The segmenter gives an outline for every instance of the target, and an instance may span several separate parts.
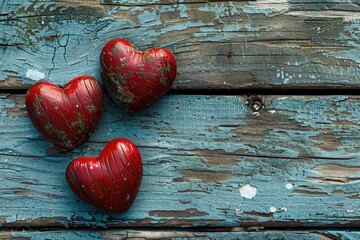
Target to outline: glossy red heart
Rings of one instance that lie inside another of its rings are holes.
[[[31,87],[26,96],[26,107],[28,115],[36,128],[46,139],[52,142],[55,146],[69,150],[73,149],[85,142],[95,130],[100,120],[104,105],[104,94],[103,89],[100,83],[94,79],[88,76],[82,76],[72,80],[62,89],[55,85],[45,82],[41,82]]]
[[[98,208],[106,211],[119,213],[127,211],[131,206],[138,192],[142,177],[142,162],[140,154],[138,150],[134,144],[128,140],[124,139],[115,139],[107,144],[100,154],[98,158],[78,158],[71,162],[66,171],[66,178],[73,192],[82,200]]]
[[[158,48],[148,50],[143,52],[139,51],[128,41],[118,39],[113,40],[106,44],[102,51],[100,60],[102,77],[106,88],[112,98],[122,107],[131,111],[138,111],[148,106],[156,101],[164,95],[169,90],[175,79],[177,70],[176,61],[173,55],[165,49]]]

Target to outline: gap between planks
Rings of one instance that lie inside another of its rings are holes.
[[[279,232],[286,231],[287,233],[291,233],[333,231],[344,231],[342,232],[352,231],[359,232],[359,227],[355,224],[352,226],[348,226],[344,227],[338,226],[316,226],[318,227],[310,226],[293,226],[287,225],[271,227],[272,226],[255,226],[233,227],[217,227],[213,226],[205,227],[198,227],[194,226],[190,227],[182,227],[156,226],[152,227],[134,226],[115,226],[111,225],[104,228],[100,227],[78,226],[68,226],[52,225],[20,226],[13,225],[5,226],[0,227],[0,230],[4,233],[13,231],[24,232],[34,232],[38,231],[45,232],[55,232],[60,231],[64,232],[81,231],[87,231],[92,232],[96,230],[100,232],[113,231],[123,231],[146,232],[179,232],[202,233],[212,232],[215,233],[231,233],[254,232]],[[1,233],[0,238],[1,240]]]
[[[295,88],[283,87],[255,88],[233,89],[219,88],[221,89],[194,89],[196,88],[188,89],[180,89],[174,88],[170,89],[167,93],[169,95],[212,95],[210,96],[219,95],[229,96],[244,95],[263,95],[267,96],[269,95],[308,96],[315,96],[344,95],[360,95],[360,87],[348,87],[326,88],[319,88],[319,86],[313,86],[313,88]],[[18,95],[27,93],[28,89],[15,89],[9,88],[1,89],[0,87],[0,94],[14,94]]]

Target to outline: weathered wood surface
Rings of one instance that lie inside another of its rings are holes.
[[[3,227],[29,226],[34,227],[48,226],[73,227],[86,226],[99,227],[119,226],[130,227],[312,227],[322,226],[343,227],[357,227],[360,219],[359,208],[360,201],[359,188],[360,164],[359,152],[360,134],[360,96],[330,96],[308,97],[268,96],[263,99],[266,108],[255,114],[246,106],[246,96],[191,96],[169,95],[153,106],[139,113],[129,114],[122,112],[109,98],[100,126],[87,143],[70,153],[58,152],[36,132],[24,111],[24,95],[3,95],[0,101],[0,168],[2,172],[0,178],[0,219]],[[78,200],[71,192],[65,180],[65,170],[68,163],[74,158],[81,156],[96,156],[108,141],[119,137],[131,139],[140,148],[144,164],[144,176],[139,194],[132,208],[125,214],[111,214],[100,211]]]
[[[0,88],[25,88],[41,79],[63,85],[74,77],[85,74],[93,76],[100,80],[99,55],[102,47],[110,40],[116,38],[125,38],[143,49],[161,46],[173,51],[178,61],[179,69],[174,89],[208,89],[231,88],[235,89],[254,88],[320,88],[358,88],[360,80],[360,4],[358,0],[331,0],[321,1],[299,0],[260,0],[251,2],[235,1],[168,1],[163,0],[145,1],[137,1],[104,0],[100,2],[87,0],[59,1],[36,1],[2,0],[0,4]]]
[[[186,239],[209,240],[215,239],[230,240],[244,239],[265,240],[278,240],[280,239],[295,240],[305,239],[310,240],[320,240],[343,239],[345,240],[360,239],[360,233],[356,231],[309,231],[298,231],[292,232],[280,231],[258,232],[205,232],[163,231],[134,231],[108,230],[106,231],[65,231],[21,232],[10,232],[0,233],[0,239],[30,239],[34,240],[47,239],[58,240],[62,239],[97,240],[101,239],[108,240],[116,239],[117,240],[132,240],[169,239]]]

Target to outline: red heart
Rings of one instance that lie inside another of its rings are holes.
[[[94,79],[88,76],[82,76],[72,80],[62,89],[55,85],[44,82],[39,83],[30,88],[26,96],[26,107],[28,115],[36,128],[46,139],[52,142],[55,146],[69,150],[73,149],[85,142],[95,130],[100,120],[104,104],[104,94],[102,86]]]
[[[118,40],[113,40],[106,44],[101,53],[101,60],[100,58],[102,76],[107,90],[112,98],[121,106],[130,111],[137,111],[146,107],[156,101],[168,91],[173,83],[176,76],[177,67],[175,58],[169,51],[160,48],[148,50],[144,52],[139,51],[128,41],[116,39]]]
[[[124,139],[115,139],[107,144],[100,154],[98,158],[80,158],[76,159],[67,167],[66,176],[67,181],[74,193],[82,200],[98,208],[106,211],[119,213],[127,211],[131,206],[138,192],[142,177],[142,162],[140,154],[138,150],[134,144],[128,140]]]

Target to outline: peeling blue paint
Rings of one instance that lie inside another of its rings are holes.
[[[292,23],[297,31],[304,31],[301,35],[282,28],[286,27],[283,23],[283,15],[269,4],[265,7],[256,3],[206,3],[141,6],[144,2],[130,1],[128,6],[117,2],[103,10],[99,8],[86,7],[80,11],[77,7],[62,7],[61,3],[43,2],[28,2],[24,5],[17,5],[14,1],[1,4],[4,13],[9,12],[8,18],[19,16],[23,18],[16,20],[3,21],[0,30],[0,44],[11,45],[1,50],[4,59],[8,60],[0,62],[0,81],[12,76],[27,84],[35,84],[35,80],[26,77],[26,72],[30,69],[35,69],[45,75],[44,80],[64,85],[72,78],[86,74],[101,80],[98,59],[102,47],[109,41],[116,38],[125,38],[142,49],[153,47],[166,47],[170,49],[178,49],[191,46],[193,52],[198,52],[205,44],[209,44],[209,50],[215,51],[211,44],[221,44],[226,41],[234,43],[238,49],[247,48],[250,42],[250,49],[259,47],[260,43],[273,39],[280,43],[276,50],[275,45],[265,45],[261,48],[268,52],[266,60],[261,55],[261,51],[254,50],[258,55],[244,53],[242,58],[233,57],[231,62],[219,59],[215,62],[207,59],[192,69],[188,69],[189,56],[185,58],[175,53],[179,64],[179,75],[176,83],[179,88],[182,81],[197,85],[197,79],[192,79],[191,75],[197,75],[203,72],[217,74],[224,71],[224,76],[220,75],[214,84],[220,86],[231,73],[232,81],[246,85],[260,84],[269,86],[299,84],[305,86],[309,84],[323,84],[331,87],[344,84],[356,86],[360,77],[357,66],[344,66],[343,62],[337,63],[321,58],[311,61],[300,48],[302,43],[285,44],[281,39],[308,37],[315,40],[319,37],[317,32],[303,26],[306,19],[300,16]],[[344,31],[333,33],[339,35],[333,44],[353,47],[334,50],[324,49],[314,41],[312,52],[307,54],[322,56],[333,56],[342,59],[346,58],[358,62],[357,52],[359,36],[359,20],[355,19],[349,22],[344,22]],[[161,17],[172,12],[174,21],[167,22]],[[292,76],[282,78],[277,76],[280,69]],[[288,64],[289,61],[298,61],[304,64],[296,65]],[[251,82],[246,76],[244,72],[253,76]],[[281,48],[283,58],[277,57]],[[268,60],[269,64],[261,65]],[[255,57],[259,58],[255,64]],[[72,13],[79,10],[78,14]],[[219,54],[214,52],[209,55]]]
[[[179,14],[181,18],[187,18],[190,16],[187,14],[188,8],[184,5],[178,5],[177,8],[179,10]]]
[[[339,59],[351,60],[355,62],[360,64],[360,52],[360,48],[358,49],[353,49],[346,51],[341,51],[329,54],[329,56],[332,56]],[[358,66],[360,69],[360,65]]]
[[[109,99],[101,124],[89,141],[71,153],[61,153],[51,150],[51,146],[36,131],[27,117],[10,117],[8,113],[16,104],[9,99],[0,99],[0,126],[3,141],[0,148],[0,167],[3,171],[0,193],[2,204],[0,217],[8,223],[24,220],[38,220],[45,217],[58,218],[57,222],[66,226],[81,226],[105,227],[116,224],[135,224],[140,220],[148,219],[146,224],[167,225],[169,221],[185,219],[192,226],[210,225],[214,226],[233,227],[254,221],[264,224],[271,222],[293,222],[307,226],[321,226],[334,223],[333,217],[342,224],[348,224],[355,220],[353,210],[360,202],[357,192],[357,177],[360,172],[348,177],[349,183],[326,183],[327,177],[313,171],[314,168],[329,165],[360,169],[359,146],[360,106],[356,98],[342,96],[334,97],[329,96],[304,98],[298,97],[274,98],[259,116],[253,115],[246,105],[246,99],[235,96],[230,97],[168,95],[153,106],[139,113],[125,114]],[[120,137],[129,139],[139,146],[144,162],[144,177],[138,197],[129,212],[120,215],[104,213],[78,200],[69,190],[64,175],[67,164],[74,158],[82,156],[97,156],[107,141]],[[247,184],[257,189],[257,194],[251,199],[240,197],[239,188]],[[231,166],[215,164],[231,157],[233,162]],[[208,164],[208,157],[215,157],[214,166]],[[187,213],[188,209],[196,209],[200,215]],[[174,216],[170,215],[161,216],[162,211],[174,212]],[[330,145],[328,150],[318,146],[323,143]],[[333,146],[329,138],[339,142],[338,146]],[[180,210],[185,217],[175,217]],[[323,134],[329,134],[328,138],[321,139]],[[339,203],[343,204],[337,206],[334,214],[334,206]],[[287,184],[293,185],[289,190]]]
[[[34,231],[26,232],[14,232],[10,235],[15,238],[31,238],[32,240],[45,239],[81,239],[97,240],[102,239],[106,240],[124,238],[134,238],[143,239],[156,237],[157,238],[164,238],[176,240],[190,239],[199,240],[217,239],[230,240],[244,239],[275,240],[281,239],[294,240],[302,239],[313,240],[322,240],[326,237],[331,238],[354,240],[360,238],[360,233],[354,230],[350,231],[342,230],[344,231],[328,231],[324,230],[320,231],[318,230],[289,232],[285,231],[236,232],[202,232],[190,231],[188,232],[184,229],[172,232],[173,231],[155,230],[151,231],[135,230],[121,230],[114,229],[105,231],[95,230],[91,232],[87,231],[68,231],[38,232]]]
[[[351,22],[351,24],[347,26],[345,26],[344,30],[345,31],[340,33],[340,39],[348,40],[347,41],[349,46],[351,46],[359,48],[360,46],[360,20],[358,19],[353,19]]]
[[[244,13],[251,14],[264,14],[264,15],[269,17],[272,12],[272,9],[270,8],[266,8],[260,9],[262,8],[248,7],[245,7],[241,8]]]
[[[160,17],[158,14],[157,15],[155,10],[151,12],[147,11],[144,11],[142,14],[138,15],[138,19],[139,19],[141,25],[149,25],[149,23],[152,24],[156,25],[161,24]]]
[[[216,20],[229,15],[228,9],[225,5],[224,3],[216,3],[214,4],[206,4],[206,6],[200,7],[197,9],[201,12],[205,12],[214,13],[215,15],[214,20]]]

